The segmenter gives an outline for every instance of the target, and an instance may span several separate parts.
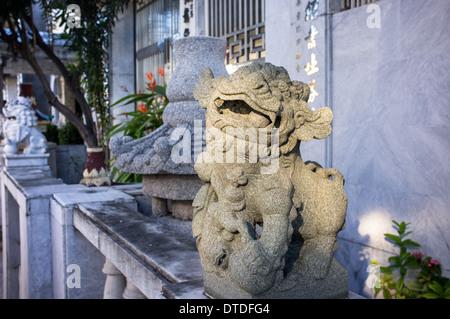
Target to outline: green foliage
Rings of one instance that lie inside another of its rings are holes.
[[[47,140],[47,141],[57,143],[55,144],[59,144],[59,131],[57,126],[52,124],[47,124],[46,129],[47,130],[43,133]]]
[[[112,137],[119,133],[123,133],[123,136],[129,136],[135,139],[141,138],[159,127],[163,124],[162,115],[165,108],[169,101],[166,95],[166,91],[167,83],[160,87],[153,82],[148,85],[148,90],[151,93],[145,93],[129,94],[116,102],[112,106],[121,104],[126,105],[136,103],[138,104],[137,111],[122,113],[126,116],[127,121],[117,124],[110,128],[101,144],[103,144]],[[123,172],[114,167],[113,159],[110,160],[111,168],[111,179],[121,183],[132,182],[142,182],[142,175],[133,173]]]
[[[388,258],[389,265],[385,267],[380,267],[381,277],[379,286],[374,288],[375,292],[375,298],[381,291],[384,299],[450,299],[450,279],[442,276],[441,272],[441,268],[438,262],[430,257],[422,258],[425,256],[419,251],[409,252],[408,249],[421,247],[419,244],[406,237],[412,233],[411,231],[407,232],[409,224],[404,222],[399,223],[393,220],[397,234],[384,234],[385,238],[399,248],[399,254]],[[418,270],[415,280],[410,281],[406,281],[408,270]]]
[[[76,128],[71,122],[68,122],[62,126],[58,131],[58,135],[59,145],[85,144],[81,136]]]
[[[131,104],[136,102],[140,103],[137,111],[123,113],[126,117],[128,121],[117,124],[110,129],[102,143],[113,136],[123,131],[123,136],[129,136],[134,139],[138,139],[159,127],[163,124],[162,118],[162,114],[165,108],[168,103],[168,99],[165,95],[165,86],[156,86],[154,93],[146,93],[130,94],[116,102],[113,106],[125,102],[123,105]]]
[[[108,87],[108,48],[110,39],[110,35],[115,23],[118,14],[124,10],[129,4],[130,0],[102,1],[83,0],[73,1],[57,0],[47,1],[41,0],[40,2],[44,11],[55,10],[57,13],[55,19],[61,19],[61,26],[66,22],[67,6],[70,4],[79,4],[81,12],[81,28],[69,28],[66,24],[64,33],[61,35],[61,39],[67,40],[65,46],[71,51],[75,53],[76,58],[76,62],[68,65],[67,68],[71,78],[76,79],[85,94],[88,105],[91,110],[95,115],[96,123],[97,138],[98,142],[103,140],[110,124],[109,88]]]

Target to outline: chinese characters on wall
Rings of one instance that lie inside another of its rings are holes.
[[[183,13],[183,22],[185,25],[184,31],[183,34],[184,37],[188,37],[191,33],[189,26],[190,26],[191,19],[193,18],[194,12],[193,4],[194,0],[184,0],[184,7],[182,11]]]
[[[308,103],[314,103],[315,99],[319,96],[317,84],[315,78],[320,70],[320,68],[316,54],[318,49],[316,39],[320,31],[314,23],[314,20],[318,19],[319,11],[319,0],[311,0],[306,4],[304,20],[311,22],[309,29],[307,29],[308,34],[304,40],[307,46],[303,46],[307,50],[303,54],[303,60],[302,57],[302,14],[302,0],[296,0],[296,6],[297,10],[296,15],[296,58],[297,64],[296,69],[298,73],[304,72],[308,78],[308,84],[311,91]]]
[[[296,57],[297,63],[296,69],[298,73],[301,71],[300,61],[301,59],[301,42],[302,44],[301,37],[301,24],[300,26],[301,20],[301,0],[295,0],[297,1],[296,6],[296,11],[297,9],[296,16]]]

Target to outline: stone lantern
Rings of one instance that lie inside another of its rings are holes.
[[[185,220],[191,220],[193,212],[192,202],[203,183],[198,177],[194,169],[194,164],[197,156],[202,152],[205,117],[205,110],[199,107],[198,103],[193,96],[194,87],[203,69],[210,68],[216,77],[221,76],[228,76],[224,61],[227,43],[225,39],[203,36],[197,36],[178,39],[174,42],[174,51],[176,66],[166,90],[166,94],[170,102],[166,107],[163,114],[163,125],[148,135],[138,140],[133,140],[129,137],[113,138],[110,142],[111,153],[115,160],[115,166],[122,171],[133,173],[143,174],[143,194],[152,198],[152,216],[163,216],[168,214],[169,210],[168,206],[170,201],[172,213],[174,217]]]

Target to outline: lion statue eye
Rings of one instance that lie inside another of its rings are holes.
[[[220,267],[221,268],[225,269],[228,267],[228,263],[229,255],[227,251],[223,250],[222,251],[216,258],[216,263],[215,261],[216,266]]]

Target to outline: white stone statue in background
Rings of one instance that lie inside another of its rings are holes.
[[[46,153],[46,138],[37,128],[37,117],[31,105],[31,99],[19,96],[18,97],[9,102],[3,109],[3,113],[5,117],[3,125],[3,135],[5,143],[4,152],[6,154],[18,154],[18,144],[22,142],[25,146],[23,152],[27,154],[41,154]]]

